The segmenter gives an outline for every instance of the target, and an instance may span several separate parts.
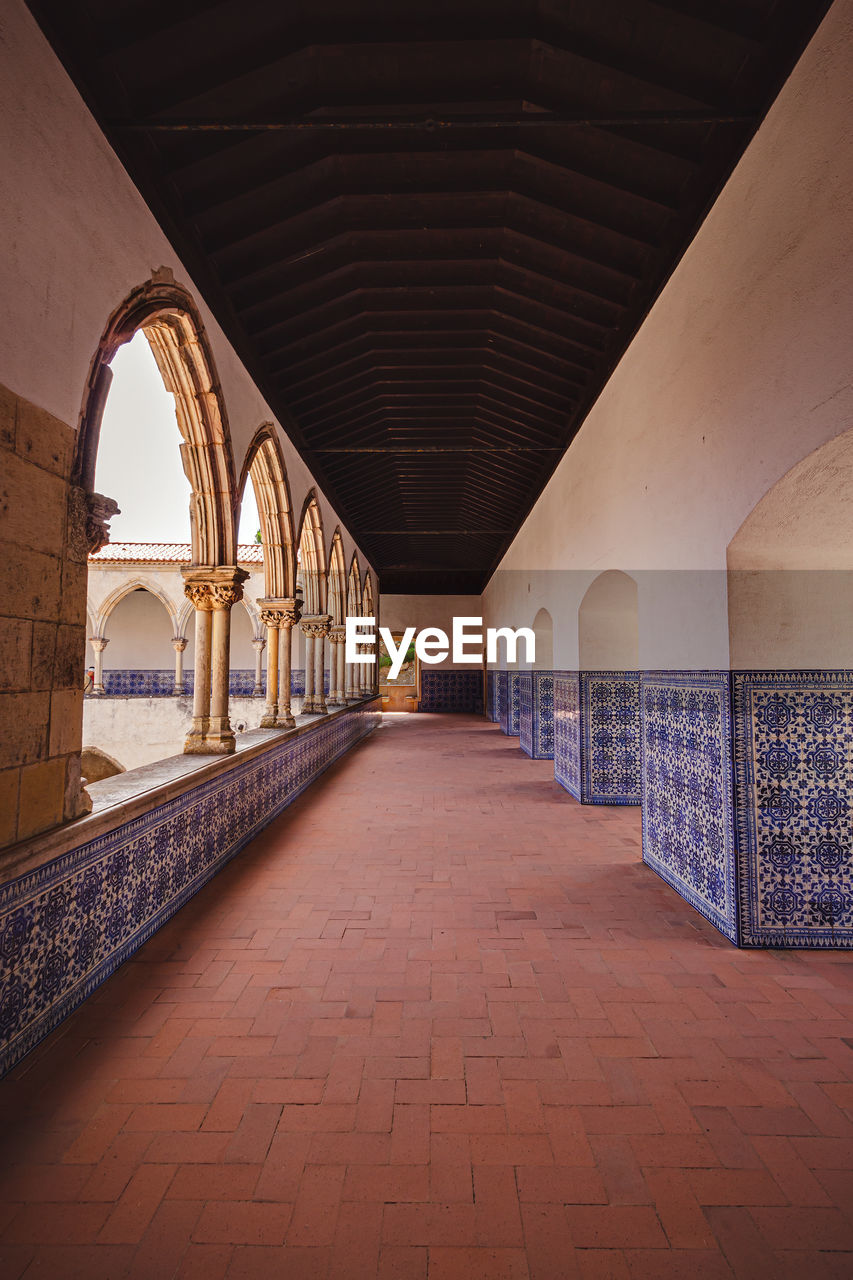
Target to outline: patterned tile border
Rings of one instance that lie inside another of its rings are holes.
[[[521,749],[533,759],[551,759],[554,755],[554,673],[549,671],[520,672],[519,733]]]
[[[519,736],[519,679],[520,673],[515,671],[500,671],[501,691],[500,697],[501,707],[500,726],[502,731],[509,736]]]
[[[580,671],[581,720],[582,802],[592,804],[619,805],[639,805],[641,798],[640,674],[628,671],[602,672]]]
[[[128,957],[331,764],[376,727],[380,717],[378,700],[352,708],[297,735],[284,737],[263,752],[231,767],[221,776],[198,785],[109,832],[4,885],[0,891],[0,1072],[5,1072],[50,1032]]]
[[[103,672],[105,695],[109,697],[173,697],[174,681],[174,669],[110,669]],[[229,674],[229,695],[234,696],[252,696],[255,682],[255,669],[232,669]],[[291,695],[304,696],[305,680],[304,668],[293,668],[291,674]],[[194,670],[188,669],[184,674],[184,696],[192,696],[194,685]],[[324,673],[325,693],[330,691],[330,673],[327,669]],[[262,672],[262,684],[265,696],[266,684],[266,671]]]
[[[488,719],[494,723],[499,719],[499,673],[494,670],[487,671],[487,701],[486,714]]]
[[[566,671],[553,671],[553,721],[554,767],[555,778],[576,800],[581,801],[581,760],[580,681],[578,672]]]
[[[740,944],[751,947],[853,948],[853,670],[736,672],[732,674],[734,749],[734,778],[740,890]]]
[[[738,887],[732,766],[732,732],[729,673],[725,671],[642,672],[640,688],[643,744],[642,795],[643,860],[729,939],[738,944]]]
[[[421,668],[421,687],[418,710],[424,712],[453,712],[483,714],[482,673],[480,669],[470,671],[448,670],[431,671]]]

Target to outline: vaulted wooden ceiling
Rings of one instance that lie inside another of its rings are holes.
[[[282,422],[380,573],[383,591],[479,591],[502,555],[828,7],[828,0],[302,0],[32,0],[31,8]]]

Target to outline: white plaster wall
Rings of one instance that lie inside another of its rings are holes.
[[[115,155],[22,0],[4,0],[0,33],[0,225],[3,247],[0,263],[0,383],[76,427],[89,367],[110,314],[159,267],[167,266],[197,301],[213,351],[230,427],[236,473],[239,477],[250,440],[264,422],[278,422],[214,319],[190,277]],[[285,424],[278,424],[296,522],[313,479],[285,432]],[[327,540],[341,520],[321,491],[318,498]],[[346,561],[350,561],[356,543],[341,525]]]
[[[109,643],[103,655],[103,669],[125,670],[168,669],[174,665],[174,651],[171,644],[173,632],[171,620],[162,603],[148,591],[141,589],[133,591],[119,602],[107,621],[105,634]]]
[[[837,0],[512,545],[484,594],[489,620],[518,623],[536,603],[549,608],[555,619],[555,665],[571,667],[577,663],[577,607],[595,573],[611,567],[633,573],[639,586],[639,659],[641,667],[727,667],[729,658],[725,568],[727,544],[764,493],[799,460],[853,424],[850,335],[853,331],[853,258],[850,211],[853,206],[853,0]]]
[[[110,755],[128,770],[182,753],[184,740],[192,721],[192,698],[91,698],[84,700],[83,748],[96,747]],[[231,723],[236,733],[259,727],[264,707],[263,698],[232,698],[230,702]]]

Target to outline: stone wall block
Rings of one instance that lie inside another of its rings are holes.
[[[67,494],[67,528],[65,554],[68,560],[87,566],[89,551],[86,529],[89,512],[85,490],[75,485],[70,485]]]
[[[3,732],[0,736],[0,769],[17,765],[30,764],[44,759],[47,749],[50,700],[50,692],[26,693],[0,693],[0,722],[3,726]]]
[[[49,753],[51,757],[80,751],[82,743],[83,689],[54,690],[51,695],[50,712]]]
[[[16,547],[0,556],[0,597],[6,610],[18,617],[53,621],[58,617],[60,606],[61,562],[59,557],[37,552],[25,547]]]
[[[82,562],[67,557],[62,563],[61,574],[61,590],[60,621],[85,628],[87,624],[86,606],[87,602],[88,568],[86,561]]]
[[[15,448],[17,406],[17,398],[6,386],[0,385],[0,446],[11,450]]]
[[[81,689],[84,681],[85,661],[85,628],[62,623],[58,628],[54,661],[53,689]]]
[[[30,687],[33,691],[50,690],[52,686],[56,644],[57,627],[55,623],[37,621],[31,624],[33,629],[31,678]]]
[[[33,622],[16,618],[0,617],[0,691],[26,690],[30,689],[32,634]]]
[[[61,554],[65,531],[66,485],[60,477],[53,475],[12,453],[6,453],[4,457],[4,472],[0,480],[0,543],[8,543],[52,554]]]
[[[25,400],[18,400],[16,439],[16,450],[19,455],[41,468],[63,478],[69,476],[75,441],[75,433],[71,428],[48,412]]]
[[[65,804],[66,764],[65,758],[58,758],[21,768],[18,825],[18,839],[23,840],[57,825],[63,820]]]
[[[0,771],[0,846],[4,846],[15,841],[16,837],[20,768],[11,768]]]
[[[69,821],[92,812],[92,799],[82,785],[81,760],[79,750],[65,758],[64,820]]]

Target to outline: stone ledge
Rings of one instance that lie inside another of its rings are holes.
[[[340,708],[331,708],[327,716],[313,715],[298,716],[296,728],[288,730],[254,729],[238,736],[236,753],[230,756],[208,755],[177,755],[92,784],[87,789],[93,801],[92,813],[4,849],[0,855],[0,885],[37,868],[90,841],[111,831],[121,823],[133,819],[207,781],[224,776],[286,739],[298,738],[376,700],[368,697]]]

